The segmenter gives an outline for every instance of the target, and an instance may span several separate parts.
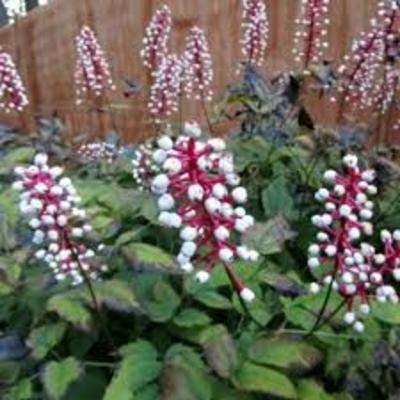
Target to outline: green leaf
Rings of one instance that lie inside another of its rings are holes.
[[[158,385],[154,384],[152,384],[145,387],[136,393],[135,394],[135,399],[133,400],[159,400],[159,389]]]
[[[127,312],[131,312],[139,309],[140,307],[137,301],[133,290],[128,283],[120,280],[109,280],[102,282],[98,282],[93,285],[99,303],[103,304],[109,308],[113,310]]]
[[[24,379],[20,381],[14,386],[9,390],[5,398],[5,400],[31,400],[33,396],[33,389],[31,380],[27,379]]]
[[[197,326],[202,326],[207,325],[211,322],[211,318],[205,313],[196,309],[188,308],[180,312],[173,320],[174,324],[180,327],[187,328],[191,328]]]
[[[304,342],[285,339],[271,339],[263,338],[255,341],[251,346],[248,353],[251,360],[257,363],[281,368],[296,373],[301,374],[311,370],[322,361],[323,356],[319,350]]]
[[[262,393],[284,399],[297,399],[297,396],[295,388],[291,381],[283,374],[271,369],[248,362],[245,362],[238,371],[237,371],[233,381],[236,387],[245,391]]]
[[[221,325],[217,325],[207,329],[202,335],[202,344],[207,362],[214,371],[222,378],[228,379],[232,372],[237,366],[238,358],[235,342],[225,326]]]
[[[153,346],[148,342],[144,341],[139,341],[124,347],[121,351],[123,358],[119,367],[106,391],[104,400],[136,400],[134,393],[147,385],[157,379],[161,369],[161,364],[157,359],[157,352]]]
[[[136,266],[140,268],[148,270],[149,269],[161,270],[165,272],[176,273],[181,273],[175,262],[174,258],[161,249],[157,247],[150,245],[142,243],[132,243],[127,245],[122,248],[122,252],[126,258],[130,261]]]
[[[60,362],[51,362],[46,365],[43,376],[43,381],[45,389],[50,398],[57,400],[63,397],[72,383],[79,379],[82,371],[79,362],[74,358],[70,357]]]
[[[213,399],[220,400],[254,400],[254,398],[251,394],[240,391],[236,389],[230,387],[224,383],[216,380],[213,384]]]
[[[232,308],[231,302],[225,297],[214,291],[210,290],[205,290],[203,291],[199,291],[195,293],[194,298],[199,302],[211,308],[216,309],[227,310]]]
[[[261,254],[266,255],[272,255],[281,252],[286,241],[291,240],[296,234],[291,230],[289,225],[286,220],[282,215],[279,215],[274,218],[264,223],[258,223],[244,235],[243,240],[246,245],[256,250]]]
[[[267,217],[273,217],[279,214],[282,214],[286,217],[292,217],[294,213],[294,202],[288,190],[287,184],[284,178],[279,178],[274,181],[265,189],[262,194],[262,200],[264,208],[265,213]]]
[[[334,400],[334,397],[326,393],[324,389],[320,385],[314,381],[310,380],[301,380],[298,384],[298,400]]]
[[[104,394],[107,386],[107,380],[104,372],[97,369],[91,369],[90,371],[86,371],[83,377],[77,381],[72,384],[69,388],[67,394],[62,400],[90,400],[103,399]]]
[[[0,169],[0,174],[5,175],[11,173],[14,168],[20,164],[24,164],[31,161],[35,153],[35,149],[32,147],[19,147],[6,153],[6,155],[2,156],[1,164]]]
[[[57,323],[49,324],[33,330],[30,335],[28,341],[29,344],[32,349],[32,356],[37,359],[43,359],[48,353],[51,350],[61,341],[65,333],[67,325],[62,322]]]
[[[153,292],[146,294],[152,296],[144,301],[144,306],[149,316],[153,321],[158,322],[163,322],[167,321],[172,318],[181,301],[180,297],[178,295],[171,286],[166,282],[159,279],[151,291]]]
[[[182,345],[174,345],[167,352],[161,380],[161,398],[164,400],[211,400],[212,391],[210,378],[200,356],[190,348]]]
[[[69,322],[76,327],[88,331],[92,323],[92,317],[88,309],[84,306],[80,300],[74,298],[67,294],[60,294],[51,298],[48,302],[47,306],[47,310],[55,312],[62,318]]]
[[[400,308],[398,304],[387,303],[383,303],[375,302],[372,308],[372,313],[375,318],[380,321],[392,325],[400,325]]]
[[[0,381],[2,385],[10,385],[14,383],[17,379],[20,371],[20,365],[18,362],[12,361],[0,361]]]

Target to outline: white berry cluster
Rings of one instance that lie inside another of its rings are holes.
[[[86,233],[92,231],[92,226],[86,222],[86,214],[84,210],[79,208],[80,198],[70,179],[62,176],[63,172],[62,168],[56,166],[51,168],[48,164],[48,158],[46,154],[37,154],[32,165],[25,167],[16,167],[15,172],[17,178],[12,187],[20,193],[19,209],[22,214],[29,222],[29,226],[34,232],[32,242],[41,248],[35,252],[36,259],[45,261],[53,272],[58,282],[68,278],[72,279],[73,284],[80,284],[83,280],[82,269],[92,279],[97,279],[98,271],[94,263],[95,252],[87,248],[82,241]]]
[[[24,84],[23,86],[22,80],[17,70],[14,62],[10,54],[0,49],[0,110],[3,110],[7,113],[14,111],[21,112],[29,104]]]
[[[168,53],[168,42],[170,35],[172,23],[171,9],[165,5],[155,12],[146,30],[145,36],[143,40],[144,47],[141,51],[141,56],[144,66],[150,69],[152,72],[156,71],[161,62]]]
[[[149,103],[148,105],[150,113],[159,121],[168,117],[178,110],[181,85],[182,67],[180,59],[176,55],[172,54],[163,57],[159,66],[154,73],[154,81],[151,87]]]
[[[179,229],[182,242],[177,261],[184,271],[191,272],[195,266],[200,269],[195,275],[200,282],[206,282],[209,278],[211,269],[217,264],[223,265],[235,289],[244,300],[251,301],[254,297],[253,291],[244,286],[233,270],[232,264],[236,257],[249,261],[255,261],[259,258],[257,252],[243,245],[237,245],[230,237],[235,231],[239,236],[254,225],[254,218],[246,213],[243,205],[247,200],[247,193],[245,188],[238,186],[241,178],[235,173],[232,155],[225,151],[226,145],[222,139],[215,138],[205,141],[201,140],[202,131],[198,124],[194,122],[185,124],[184,134],[173,141],[169,136],[163,136],[157,141],[158,149],[154,151],[153,158],[160,167],[160,173],[152,179],[151,190],[158,198],[157,202],[160,210],[159,221],[163,226]]]
[[[343,160],[345,168],[343,175],[333,170],[326,171],[324,178],[329,187],[319,189],[315,196],[318,201],[324,204],[324,212],[313,216],[311,221],[320,230],[317,234],[317,242],[310,245],[309,250],[308,266],[312,270],[319,267],[322,263],[328,263],[331,267],[322,279],[322,284],[330,286],[342,296],[346,303],[348,310],[345,315],[344,320],[347,324],[352,325],[357,332],[362,332],[364,328],[362,318],[369,314],[371,295],[379,301],[391,301],[397,303],[398,297],[393,287],[386,283],[387,278],[393,278],[400,281],[400,236],[400,231],[396,231],[392,234],[387,231],[382,231],[381,236],[385,251],[381,254],[376,252],[375,248],[367,243],[360,243],[363,234],[370,236],[373,232],[372,220],[374,204],[367,196],[377,194],[377,188],[373,184],[376,173],[372,170],[360,170],[357,157],[353,155],[346,155]],[[316,294],[320,289],[319,283],[311,283],[311,291]]]
[[[328,32],[327,28],[330,22],[328,17],[330,0],[301,0],[300,9],[300,14],[296,21],[297,28],[295,33],[293,53],[295,56],[295,61],[302,64],[306,69],[312,64],[322,63],[325,50],[328,48],[327,36]]]
[[[378,17],[372,20],[370,30],[362,33],[360,38],[354,41],[350,54],[346,55],[343,64],[337,69],[340,79],[338,89],[339,93],[345,102],[351,102],[353,106],[362,109],[371,109],[382,113],[386,111],[396,92],[398,84],[392,58],[393,49],[396,45],[397,33],[397,22],[400,16],[400,4],[394,0],[378,2]]]
[[[109,164],[111,164],[122,154],[124,149],[113,144],[105,142],[94,142],[90,143],[83,144],[78,148],[77,153],[78,157],[85,163],[98,162],[104,161]]]
[[[93,30],[87,26],[84,26],[76,38],[76,45],[77,57],[75,71],[75,80],[77,100],[78,105],[82,102],[84,97],[91,95],[97,97],[105,94],[107,90],[115,90],[111,75],[109,64],[105,57],[105,54],[99,43]]]
[[[139,190],[150,190],[151,182],[154,177],[160,172],[160,168],[159,164],[155,161],[157,158],[157,154],[155,150],[154,144],[151,142],[145,144],[139,145],[135,152],[134,157],[132,161],[133,168],[132,173],[133,178],[137,185]]]
[[[243,0],[243,6],[242,25],[243,35],[241,40],[242,48],[242,53],[248,63],[257,66],[262,66],[264,59],[268,39],[269,29],[266,4],[265,4],[264,0]]]
[[[184,55],[184,89],[189,99],[192,95],[195,99],[200,100],[211,101],[213,94],[212,86],[213,78],[213,67],[211,55],[205,32],[200,28],[195,25],[190,31],[186,39],[186,45]]]

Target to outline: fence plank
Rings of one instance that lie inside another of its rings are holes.
[[[75,106],[73,75],[75,59],[74,38],[83,23],[90,24],[95,30],[111,62],[113,75],[120,90],[111,98],[114,103],[125,104],[130,108],[115,111],[116,125],[127,141],[140,141],[154,132],[146,108],[148,77],[140,62],[139,53],[144,30],[153,12],[160,4],[160,0],[53,0],[49,5],[34,10],[15,25],[0,29],[0,44],[13,53],[17,58],[20,71],[27,86],[31,102],[29,113],[49,113],[56,111],[63,117],[71,135],[90,130],[97,136],[102,136],[110,125],[110,121],[105,117],[100,127],[95,121],[95,116],[90,116],[83,110]],[[178,53],[183,49],[185,35],[192,25],[196,24],[206,29],[212,50],[215,69],[215,93],[220,93],[228,83],[236,78],[237,66],[240,59],[240,34],[241,0],[164,0],[173,11],[174,29],[171,42],[171,50]],[[301,0],[267,0],[270,19],[270,37],[267,55],[268,59],[264,73],[270,76],[293,68],[292,47],[294,22]],[[352,39],[368,26],[369,20],[375,12],[378,0],[331,0],[331,25],[329,29],[330,48],[328,58],[332,60],[340,60],[348,49]],[[335,122],[336,112],[333,105],[328,102],[317,102],[313,98],[309,102],[318,120],[329,125]],[[123,78],[129,78],[144,84],[144,91],[128,100],[123,95]],[[185,116],[202,118],[199,105],[190,102],[185,105]],[[13,121],[12,117],[0,114],[0,120]]]

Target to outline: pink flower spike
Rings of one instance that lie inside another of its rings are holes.
[[[153,160],[158,163],[161,172],[152,179],[151,190],[157,197],[157,203],[160,211],[159,222],[164,226],[180,230],[181,245],[177,260],[183,271],[190,272],[196,269],[196,278],[201,282],[206,282],[210,277],[211,270],[218,264],[222,264],[228,275],[234,288],[244,301],[253,301],[254,293],[244,286],[233,270],[232,264],[236,258],[254,262],[258,260],[258,253],[241,244],[237,244],[230,236],[235,230],[240,236],[254,225],[254,218],[247,214],[242,206],[247,200],[247,191],[239,186],[240,178],[235,174],[232,155],[225,150],[226,144],[222,139],[216,138],[205,141],[201,139],[202,131],[196,122],[185,123],[184,134],[175,140],[165,136],[157,140],[158,147],[153,154]]]
[[[34,163],[28,167],[17,167],[15,171],[17,178],[12,187],[20,193],[19,209],[21,213],[29,222],[29,226],[34,232],[32,242],[39,247],[35,254],[36,259],[46,262],[57,280],[61,281],[69,277],[74,285],[82,283],[84,279],[82,272],[83,269],[90,279],[97,279],[100,271],[107,270],[104,266],[99,269],[94,262],[95,252],[87,247],[83,242],[85,235],[93,229],[87,221],[85,211],[78,206],[80,198],[70,179],[62,176],[63,170],[59,167],[49,167],[47,154],[37,154],[34,159]]]
[[[22,112],[24,108],[29,104],[25,87],[13,61],[11,55],[0,49],[0,109],[3,109],[7,113],[14,111]]]
[[[326,39],[327,33],[327,28],[329,24],[329,20],[328,16],[330,0],[301,0],[300,14],[297,20],[296,19],[297,29],[295,35],[293,52],[296,62],[301,63],[306,69],[312,64],[322,63],[325,50],[328,46],[328,43]]]
[[[192,96],[198,100],[211,101],[213,94],[212,88],[213,76],[213,68],[211,55],[206,37],[204,31],[198,27],[193,27],[190,31],[186,39],[185,58],[185,66],[184,89],[188,98]]]
[[[182,66],[180,59],[175,55],[166,55],[163,59],[154,74],[154,82],[151,88],[150,94],[150,98],[148,106],[150,112],[158,121],[170,117],[173,113],[178,111],[181,86]]]
[[[171,9],[166,5],[164,5],[154,13],[150,23],[146,29],[146,33],[143,42],[144,46],[140,53],[144,66],[148,68],[154,73],[168,52],[168,48],[167,47],[172,25]]]
[[[393,60],[393,52],[396,45],[397,27],[400,21],[400,5],[394,0],[382,1],[378,4],[378,13],[377,18],[371,20],[371,28],[366,32],[362,33],[359,39],[354,41],[351,51],[345,58],[343,64],[338,68],[339,82],[338,90],[345,103],[350,103],[355,107],[361,109],[369,109],[383,114],[397,97],[398,81],[398,75]]]
[[[111,75],[109,64],[105,57],[105,54],[99,43],[93,30],[87,26],[84,26],[76,38],[76,42],[77,58],[75,72],[75,83],[76,87],[77,103],[80,104],[84,97],[91,95],[97,97],[104,95],[109,90],[115,90]]]
[[[243,0],[243,8],[242,27],[243,33],[241,42],[242,44],[242,53],[248,63],[257,66],[262,66],[267,45],[269,30],[267,13],[267,9],[264,0]]]

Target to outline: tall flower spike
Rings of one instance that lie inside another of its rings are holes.
[[[397,26],[400,21],[400,4],[394,0],[382,1],[378,4],[378,17],[372,20],[369,31],[362,33],[360,39],[354,41],[350,55],[345,56],[344,63],[338,68],[339,80],[338,90],[345,104],[349,102],[354,106],[361,109],[370,108],[374,111],[382,113],[386,111],[387,107],[395,97],[391,97],[398,90],[393,88],[393,84],[397,86],[397,81],[394,77],[393,68],[396,61],[393,57],[392,52],[397,36]]]
[[[257,66],[262,66],[267,45],[269,30],[267,13],[267,9],[264,0],[243,0],[243,11],[242,24],[243,34],[241,42],[242,44],[242,53],[248,63]]]
[[[385,282],[392,277],[400,281],[400,231],[396,231],[393,235],[386,231],[381,234],[384,247],[384,254],[377,254],[374,247],[366,243],[357,244],[363,234],[372,235],[373,227],[369,221],[373,216],[373,210],[374,204],[366,196],[377,194],[377,188],[372,184],[376,173],[372,170],[359,171],[357,156],[347,155],[344,159],[345,171],[343,175],[333,170],[326,171],[324,177],[331,189],[322,188],[316,194],[316,199],[325,205],[325,213],[312,216],[312,221],[320,230],[317,236],[318,243],[311,244],[309,248],[309,255],[308,266],[312,269],[318,268],[322,262],[331,261],[331,267],[322,278],[322,283],[329,286],[338,291],[345,301],[347,306],[347,311],[344,317],[346,323],[353,326],[356,331],[361,332],[365,329],[362,319],[369,314],[371,295],[379,301],[387,301],[398,302],[398,297],[393,287]],[[313,283],[310,290],[314,293],[318,292],[320,287],[318,283]]]
[[[109,90],[115,90],[111,75],[109,64],[105,57],[105,54],[98,41],[94,32],[88,26],[84,26],[76,38],[76,43],[77,57],[75,73],[75,79],[77,103],[81,103],[84,97],[91,95],[97,97],[104,95]]]
[[[328,43],[326,39],[327,33],[327,27],[330,22],[328,16],[330,0],[301,0],[300,11],[300,15],[296,21],[297,29],[295,33],[293,53],[295,56],[295,61],[302,64],[306,69],[312,64],[316,64],[322,62],[325,49],[328,47]]]
[[[213,94],[212,88],[213,76],[213,69],[212,60],[207,40],[204,31],[198,27],[193,27],[190,31],[186,39],[185,55],[187,68],[185,71],[185,84],[184,88],[188,97],[194,96],[195,99],[200,100],[211,101]]]
[[[177,260],[183,271],[190,272],[196,267],[201,269],[195,275],[200,282],[207,281],[214,266],[219,263],[223,265],[236,291],[246,302],[254,299],[254,293],[244,286],[233,270],[232,264],[236,257],[250,261],[256,261],[259,253],[242,245],[237,245],[231,238],[231,233],[235,231],[241,234],[248,230],[254,223],[254,218],[248,215],[242,205],[247,199],[247,191],[239,186],[240,178],[235,174],[232,155],[225,152],[225,142],[218,138],[210,139],[205,142],[200,139],[202,132],[197,123],[185,123],[185,134],[174,141],[166,135],[158,140],[159,149],[154,153],[154,159],[161,165],[162,172],[153,179],[151,186],[152,192],[158,196],[159,220],[162,225],[180,230],[181,247]]]
[[[0,109],[4,110],[7,113],[14,111],[20,112],[29,104],[25,87],[13,61],[11,55],[5,52],[0,49]]]
[[[34,159],[34,163],[28,167],[17,167],[15,172],[18,177],[12,187],[20,193],[19,208],[24,217],[29,220],[29,225],[34,232],[32,242],[41,248],[35,252],[36,259],[45,261],[53,272],[57,280],[61,281],[70,276],[74,285],[80,284],[84,279],[80,269],[86,271],[88,277],[95,280],[98,276],[99,270],[94,262],[95,252],[87,248],[82,241],[85,234],[93,229],[86,221],[86,212],[78,207],[80,199],[70,179],[62,176],[63,170],[59,167],[49,167],[46,154],[37,154]]]
[[[182,66],[180,59],[175,55],[168,55],[164,57],[154,75],[154,81],[151,88],[148,107],[150,112],[157,120],[161,120],[171,116],[174,112],[178,111],[181,86]]]
[[[148,68],[153,72],[157,69],[161,62],[168,53],[168,49],[167,47],[172,25],[171,9],[165,5],[155,12],[147,28],[143,42],[144,46],[140,53],[144,66]]]

